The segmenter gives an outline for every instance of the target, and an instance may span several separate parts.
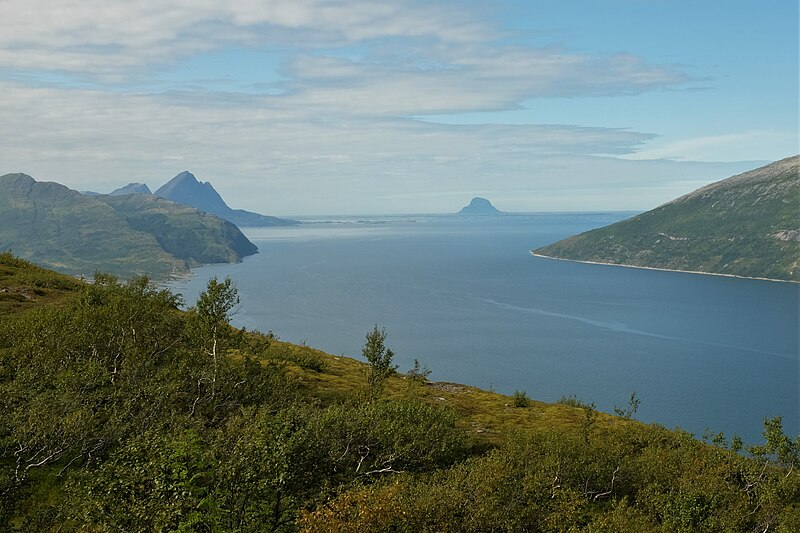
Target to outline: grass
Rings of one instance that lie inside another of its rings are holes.
[[[387,399],[414,397],[429,403],[452,408],[458,415],[457,425],[466,430],[478,446],[495,446],[501,444],[504,438],[520,428],[531,430],[578,429],[585,423],[588,406],[545,403],[526,397],[526,408],[517,407],[518,398],[465,385],[443,382],[423,382],[403,373],[395,373],[387,378],[381,388],[380,394]],[[354,392],[367,392],[368,364],[348,357],[331,355],[313,348],[272,340],[260,356],[263,364],[281,364],[300,384],[304,394],[313,400],[326,404],[340,401]],[[633,423],[598,411],[595,420],[596,427],[611,429],[622,424]],[[321,362],[321,370],[316,370],[301,362],[310,360]]]
[[[469,386],[453,383],[427,381],[414,374],[393,373],[382,382],[378,395],[388,399],[415,397],[429,403],[454,409],[458,416],[457,425],[466,430],[478,446],[492,446],[501,444],[504,437],[519,429],[576,429],[585,424],[587,410],[594,408],[578,401],[550,404],[531,399],[524,393],[510,396]],[[257,358],[264,364],[279,364],[296,380],[307,399],[324,405],[340,402],[356,393],[368,394],[368,364],[352,358],[332,355],[313,348],[280,341],[271,335],[254,332],[242,332],[244,342],[239,355],[246,353]],[[80,280],[45,269],[7,253],[0,253],[0,316],[40,305],[56,304],[74,294],[85,284]],[[595,426],[611,428],[632,422],[603,413],[596,413]],[[525,395],[525,409],[518,406],[521,395]]]
[[[15,257],[7,252],[0,252],[0,315],[7,314],[39,305],[53,303],[63,299],[66,295],[76,292],[84,284],[80,280],[45,269],[24,260]]]

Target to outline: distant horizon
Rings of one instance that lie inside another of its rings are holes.
[[[454,211],[406,211],[384,212],[308,212],[300,214],[296,213],[270,212],[256,207],[250,210],[261,214],[286,218],[337,216],[376,216],[437,215],[456,214],[474,198],[485,198],[504,214],[528,214],[547,213],[551,214],[566,213],[609,213],[646,212],[702,187],[747,171],[787,158],[794,157],[799,154],[793,154],[771,161],[747,161],[742,163],[749,165],[740,172],[696,184],[691,189],[678,192],[675,196],[666,199],[646,208],[637,207],[621,206],[610,208],[592,207],[584,208],[541,210],[505,210],[496,206],[494,198],[485,194],[477,193],[465,199],[462,205]],[[0,175],[19,173],[31,176],[38,182],[49,182],[58,183],[84,195],[106,195],[119,189],[134,184],[139,184],[147,186],[153,194],[164,185],[182,173],[187,172],[196,178],[199,183],[209,182],[232,209],[244,209],[243,207],[229,203],[226,195],[221,193],[212,178],[199,176],[196,172],[190,169],[184,169],[165,179],[161,185],[153,186],[145,179],[116,184],[109,192],[101,192],[85,188],[76,188],[54,179],[41,178],[26,172],[6,172]]]
[[[271,214],[341,212],[403,212],[411,202],[419,212],[442,212],[472,196],[487,196],[510,211],[628,210],[635,206],[655,206],[701,186],[795,153],[800,140],[798,117],[798,6],[795,0],[721,2],[619,0],[614,2],[517,0],[478,1],[280,0],[253,2],[104,1],[102,10],[91,3],[71,6],[59,0],[40,0],[33,9],[21,0],[0,3],[0,91],[0,115],[7,135],[0,136],[4,165],[80,190],[105,191],[191,166],[202,181],[210,181],[232,207]]]

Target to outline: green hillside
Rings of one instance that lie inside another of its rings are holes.
[[[565,259],[784,280],[800,281],[800,156],[794,156],[707,186],[652,210],[615,224],[574,236],[534,251],[535,254]]]
[[[89,276],[99,269],[127,278],[139,273],[145,273],[158,279],[186,273],[189,266],[205,262],[238,261],[242,256],[255,253],[255,247],[229,222],[159,199],[147,200],[148,195],[122,196],[84,196],[57,183],[39,182],[24,174],[8,174],[0,178],[0,251],[11,251],[16,255],[64,273]]]
[[[179,312],[176,297],[137,278],[123,285],[103,274],[92,284],[73,282],[6,254],[0,254],[0,286],[17,295],[27,288],[54,283],[53,292],[0,315],[0,531],[366,532],[769,531],[788,533],[800,529],[800,441],[784,435],[780,418],[765,421],[765,443],[745,450],[737,439],[718,435],[705,443],[683,432],[636,422],[634,401],[617,417],[606,415],[570,396],[555,404],[537,402],[521,392],[510,397],[457,384],[428,382],[419,365],[404,375],[395,371],[385,335],[376,327],[368,336],[363,354],[370,364],[279,341],[273,336],[233,329],[227,321],[239,298],[230,281],[212,280],[193,308]]]
[[[132,229],[153,235],[160,246],[167,252],[193,266],[205,263],[238,262],[243,257],[257,253],[257,247],[248,240],[235,225],[227,221],[184,205],[178,204],[151,194],[129,194],[127,195],[103,196],[95,197],[100,201],[107,204],[124,216],[127,222]]]

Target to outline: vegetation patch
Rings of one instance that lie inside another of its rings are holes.
[[[50,281],[65,288],[38,287],[43,293],[0,314],[0,529],[10,531],[459,531],[797,531],[800,522],[800,440],[785,436],[780,418],[765,421],[764,443],[744,450],[739,439],[714,434],[706,443],[688,434],[634,421],[638,401],[634,393],[619,417],[601,413],[573,396],[553,405],[539,402],[518,391],[513,397],[451,383],[431,383],[418,363],[405,375],[395,368],[386,332],[377,326],[365,336],[364,362],[278,341],[273,335],[237,330],[227,322],[238,295],[229,280],[212,280],[194,307],[182,313],[176,296],[137,277],[123,284],[111,275],[97,274],[92,285],[47,272],[6,254],[0,256],[0,288],[19,287],[19,279]]]

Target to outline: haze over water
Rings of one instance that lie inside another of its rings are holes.
[[[170,285],[192,304],[210,276],[231,276],[240,291],[241,305],[232,322],[238,326],[274,332],[283,340],[304,343],[331,353],[359,356],[366,332],[376,323],[385,327],[401,371],[409,369],[415,357],[432,370],[431,379],[465,383],[509,394],[518,389],[537,399],[551,402],[571,393],[609,413],[616,406],[624,407],[632,390],[642,400],[636,418],[701,434],[706,428],[742,436],[746,442],[759,442],[763,417],[782,416],[787,434],[798,433],[800,375],[798,341],[800,285],[794,284],[582,264],[532,257],[529,250],[585,230],[626,218],[628,213],[570,213],[478,217],[434,216],[336,217],[305,219],[309,224],[296,228],[245,228],[246,233],[262,252],[237,265],[211,265],[195,269],[192,278]]]

